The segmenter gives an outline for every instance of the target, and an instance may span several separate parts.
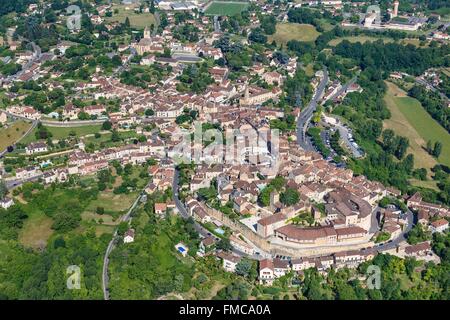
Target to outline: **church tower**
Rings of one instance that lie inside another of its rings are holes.
[[[144,30],[144,38],[146,39],[150,39],[151,37],[150,29],[149,29],[147,25]]]

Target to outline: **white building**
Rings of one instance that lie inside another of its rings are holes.
[[[13,205],[14,205],[14,201],[10,198],[6,197],[4,199],[0,200],[0,207],[6,210],[7,209]]]
[[[123,242],[125,243],[129,243],[134,242],[134,239],[135,233],[134,229],[129,229],[124,235]]]

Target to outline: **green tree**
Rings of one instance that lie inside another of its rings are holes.
[[[110,121],[106,120],[107,121],[103,122],[102,126],[102,130],[110,130],[112,127],[112,123]]]
[[[0,200],[3,200],[7,194],[8,192],[8,190],[6,184],[3,180],[0,180]]]
[[[298,191],[294,189],[290,188],[287,188],[285,192],[281,193],[280,197],[280,201],[287,206],[291,206],[297,204],[299,200],[300,197]]]
[[[442,143],[440,141],[436,141],[434,145],[433,152],[434,153],[432,153],[434,157],[438,158],[440,156],[442,149]]]

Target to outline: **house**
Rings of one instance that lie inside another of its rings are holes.
[[[0,124],[2,124],[2,125],[6,123],[7,121],[7,114],[3,112],[0,112]]]
[[[281,85],[283,81],[283,79],[282,75],[277,72],[273,71],[274,72],[267,72],[262,75],[263,80],[270,85]]]
[[[274,234],[274,230],[284,225],[287,218],[286,216],[280,213],[278,213],[261,219],[257,221],[257,227],[256,229],[258,234],[265,238],[270,236]]]
[[[71,104],[64,106],[64,108],[62,114],[64,118],[75,119],[77,119],[78,115],[80,110],[73,105]]]
[[[13,205],[14,205],[14,201],[11,198],[5,197],[1,200],[0,201],[0,207],[6,210],[7,209]]]
[[[215,238],[211,236],[209,236],[201,240],[199,247],[199,252],[198,250],[197,255],[202,256],[211,251],[214,246],[216,242]]]
[[[259,262],[259,276],[260,284],[271,285],[272,285],[274,278],[275,280],[274,269],[274,264],[272,259],[264,259]]]
[[[442,218],[431,223],[430,226],[432,233],[433,233],[437,232],[440,233],[448,229],[449,225],[449,224],[447,220]]]
[[[276,258],[274,259],[273,260],[274,272],[274,276],[277,278],[283,276],[289,272],[290,268],[289,263],[287,260],[283,260]]]
[[[104,113],[106,113],[106,109],[105,106],[101,105],[93,105],[84,108],[84,112],[90,115],[91,116],[100,116]]]
[[[426,241],[426,242],[419,243],[415,245],[412,245],[405,247],[404,252],[405,250],[405,255],[408,256],[415,257],[422,256],[426,255],[431,252],[431,247],[430,243]]]
[[[236,266],[239,262],[241,259],[240,257],[229,253],[223,252],[219,252],[217,255],[218,257],[222,259],[224,269],[229,272],[235,272],[236,268]]]
[[[47,152],[48,150],[46,143],[42,142],[37,142],[33,143],[30,143],[25,149],[25,151],[27,155],[31,155],[36,153],[40,153]]]
[[[154,55],[149,54],[149,55],[144,56],[141,60],[140,64],[143,65],[153,65],[151,64],[155,63],[156,56]]]
[[[129,229],[129,230],[125,232],[123,240],[124,243],[129,243],[134,242],[135,232],[135,230],[133,229]]]
[[[161,215],[165,214],[165,213],[167,209],[167,204],[165,203],[155,203],[154,208],[154,212],[157,214]]]

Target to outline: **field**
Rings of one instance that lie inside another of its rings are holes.
[[[36,249],[40,249],[46,247],[49,237],[53,234],[53,230],[51,228],[53,221],[52,219],[41,212],[33,212],[25,222],[23,227],[20,232],[19,237],[19,242],[26,247],[30,247]]]
[[[68,138],[71,133],[75,133],[77,137],[86,136],[84,135],[93,134],[101,131],[101,125],[89,125],[91,126],[68,127],[51,127],[47,126],[48,130],[52,133],[52,139],[56,139],[56,140]],[[35,129],[21,142],[28,143],[32,142],[36,140],[35,133],[37,129]]]
[[[205,15],[210,15],[215,16],[213,15],[222,16],[232,16],[238,14],[243,11],[247,8],[248,4],[247,2],[228,2],[214,1],[206,8],[205,12],[204,10]]]
[[[415,167],[431,168],[437,163],[435,159],[428,154],[423,148],[428,140],[437,141],[441,141],[443,144],[442,152],[438,160],[445,165],[450,165],[450,136],[447,131],[438,124],[423,108],[417,100],[406,96],[405,92],[393,84],[388,82],[388,91],[385,100],[389,109],[392,113],[392,117],[384,122],[385,128],[391,128],[398,134],[407,137],[410,142],[409,152],[413,152],[415,159]]]
[[[17,121],[12,124],[7,128],[0,128],[0,151],[4,150],[5,149],[9,146],[13,144],[30,128],[31,124],[27,122],[23,121]]]
[[[282,44],[286,45],[287,42],[291,40],[305,41],[306,42],[314,41],[320,34],[315,28],[314,26],[308,24],[288,23],[282,23],[276,25],[276,33],[268,37],[268,43],[271,43],[274,39],[277,44]]]
[[[119,11],[116,15],[114,12],[112,17],[107,17],[104,19],[108,22],[116,21],[122,23],[125,21],[126,17],[128,17],[130,21],[130,26],[138,28],[144,28],[153,24],[155,24],[155,19],[152,13],[135,13],[133,5],[116,5],[111,9]],[[130,8],[130,10],[125,10],[126,6]]]

